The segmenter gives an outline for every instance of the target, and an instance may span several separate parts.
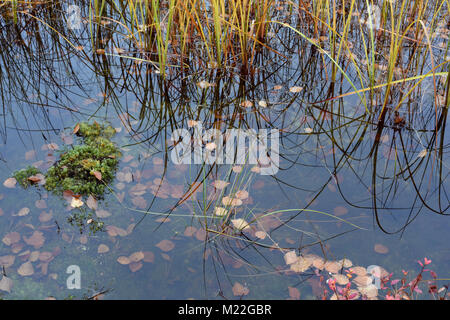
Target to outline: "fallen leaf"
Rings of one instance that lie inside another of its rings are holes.
[[[0,266],[7,268],[13,265],[15,261],[15,256],[13,255],[8,255],[4,256],[0,256]]]
[[[31,237],[28,238],[24,236],[24,240],[27,244],[32,246],[36,249],[37,249],[43,246],[45,239],[42,232],[38,231],[34,231]]]
[[[234,227],[239,230],[245,230],[250,228],[249,224],[244,219],[238,218],[240,219],[232,219],[231,221]]]
[[[248,198],[249,194],[248,192],[244,190],[239,190],[241,191],[237,191],[235,196],[239,199],[244,200]]]
[[[39,216],[39,221],[42,222],[47,222],[51,220],[52,216],[52,211],[48,212],[49,213],[45,212],[42,212]]]
[[[83,206],[84,203],[83,202],[81,199],[81,198],[72,197],[72,199],[70,205],[71,207],[76,208]]]
[[[225,189],[230,183],[225,181],[220,180],[216,180],[212,183],[215,188],[221,190]]]
[[[184,235],[189,237],[193,235],[194,235],[197,230],[195,227],[191,226],[187,226],[184,232]]]
[[[87,200],[86,199],[86,204],[89,208],[93,210],[97,210],[98,205],[97,204],[97,200],[91,195],[90,194]]]
[[[243,203],[241,199],[233,198],[226,196],[222,198],[222,204],[226,206],[239,206]]]
[[[263,108],[266,108],[267,106],[267,102],[263,100],[260,100],[258,103],[259,106]]]
[[[293,250],[288,252],[284,255],[284,259],[286,263],[287,264],[289,265],[295,263],[297,261],[298,257],[296,254],[297,253]]]
[[[73,134],[75,134],[79,131],[80,127],[79,123],[77,123],[74,128],[73,130]]]
[[[422,158],[426,156],[428,152],[427,153],[427,149],[424,149],[419,153],[418,158]]]
[[[111,213],[107,211],[102,209],[99,209],[95,211],[97,217],[102,218],[106,218],[111,216]]]
[[[243,101],[240,105],[241,107],[248,108],[253,106],[253,103],[251,101],[247,100]]]
[[[229,211],[222,207],[215,207],[214,210],[214,214],[218,216],[225,216],[228,212]]]
[[[349,282],[349,280],[347,276],[340,274],[334,274],[333,277],[336,281],[337,284],[342,285],[347,285]]]
[[[97,252],[100,254],[109,252],[109,250],[110,250],[108,246],[104,244],[100,244],[98,247]]]
[[[47,205],[45,200],[43,199],[39,199],[41,200],[36,200],[35,203],[36,208],[40,209],[44,209],[47,208]]]
[[[9,178],[4,181],[3,185],[8,188],[14,188],[17,182],[18,181],[14,178]]]
[[[267,234],[266,232],[262,231],[256,231],[255,234],[256,237],[263,240],[264,239],[266,238]]]
[[[132,272],[136,272],[141,269],[143,265],[142,262],[133,262],[129,264],[129,268]]]
[[[389,249],[385,246],[381,244],[375,244],[374,247],[374,251],[381,254],[387,254],[389,251]]]
[[[342,266],[341,264],[335,261],[327,261],[324,266],[324,267],[327,271],[331,273],[336,274],[341,270]]]
[[[129,262],[131,262],[129,258],[125,256],[119,256],[117,260],[117,262],[123,265],[127,265],[131,263]]]
[[[339,206],[335,207],[333,211],[334,215],[339,216],[340,216],[344,215],[348,213],[348,209],[342,206]]]
[[[232,288],[233,295],[236,296],[243,296],[248,295],[249,291],[249,289],[238,282],[235,282]]]
[[[9,278],[4,275],[0,281],[0,290],[10,293],[13,285],[13,281]]]
[[[17,215],[18,216],[25,216],[29,214],[30,210],[29,208],[25,207],[21,209],[20,209]]]
[[[10,232],[3,237],[2,241],[5,245],[9,246],[20,241],[21,237],[19,233],[17,232]]]
[[[19,275],[24,276],[30,276],[34,274],[34,269],[32,263],[28,261],[22,264],[17,271]]]
[[[304,272],[312,265],[312,261],[303,257],[299,257],[298,256],[297,261],[290,265],[290,269],[295,272],[299,273]]]
[[[144,259],[144,253],[141,251],[137,251],[139,252],[136,252],[130,255],[129,258],[131,262],[138,262],[143,259]]]
[[[175,246],[175,245],[172,241],[168,240],[163,240],[156,244],[156,248],[157,247],[162,250],[162,251],[167,252],[171,251]]]
[[[298,86],[294,86],[292,87],[288,90],[292,93],[298,93],[302,91],[303,89],[303,88]]]
[[[91,174],[95,176],[97,179],[101,181],[102,180],[102,176],[101,172],[97,171],[91,171]]]

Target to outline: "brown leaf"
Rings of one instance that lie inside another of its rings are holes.
[[[73,130],[73,134],[75,134],[79,131],[80,127],[79,123],[77,123],[74,128]]]
[[[13,281],[9,278],[5,276],[4,275],[0,281],[0,290],[3,291],[10,293],[13,285]]]
[[[138,262],[143,259],[144,259],[144,253],[141,251],[137,251],[139,252],[136,252],[130,255],[129,258],[131,262]]]
[[[107,211],[102,209],[99,209],[95,211],[97,217],[102,218],[106,218],[112,215],[111,214],[111,213]]]
[[[335,216],[340,216],[344,215],[348,213],[348,209],[342,206],[338,206],[336,207],[335,207],[333,211]]]
[[[118,256],[117,262],[123,265],[127,265],[131,263],[129,262],[131,262],[129,258],[125,256],[120,256],[119,258]]]
[[[175,245],[172,241],[168,240],[163,240],[156,244],[156,248],[157,247],[162,250],[162,251],[167,252],[171,251],[175,246]]]
[[[35,203],[36,208],[40,209],[44,209],[47,208],[47,205],[45,200],[43,199],[39,199],[41,200],[36,200]]]
[[[0,265],[6,268],[7,268],[14,264],[15,260],[15,256],[13,255],[7,255],[5,256],[0,256]]]
[[[387,254],[389,251],[389,249],[385,246],[381,244],[375,244],[374,247],[374,251],[381,254]]]
[[[100,255],[102,253],[106,253],[110,250],[108,246],[104,244],[100,244],[98,247],[97,251]]]
[[[11,232],[7,234],[6,234],[2,240],[2,241],[5,245],[9,246],[20,241],[21,237],[19,233],[17,232]]]
[[[24,241],[29,245],[33,246],[36,249],[42,247],[45,241],[45,239],[42,232],[38,231],[34,231],[31,237],[27,238],[28,237],[24,237]]]
[[[236,296],[243,296],[248,295],[249,291],[249,289],[238,282],[235,282],[232,288],[233,295]]]
[[[129,264],[129,269],[133,272],[135,272],[141,269],[143,265],[142,262],[133,262]]]
[[[24,276],[30,276],[34,274],[34,269],[32,264],[29,261],[22,264],[17,271],[19,275]]]
[[[39,221],[42,222],[47,222],[51,220],[52,216],[52,212],[50,209],[50,212],[46,213],[48,212],[42,212],[39,216]]]
[[[6,188],[14,188],[17,182],[18,181],[14,178],[9,178],[5,180],[3,184]]]
[[[89,208],[93,210],[97,210],[97,200],[91,195],[89,195],[88,200],[87,198],[86,204]]]
[[[187,226],[184,232],[184,235],[190,237],[195,234],[195,233],[197,230],[196,228],[192,226],[188,226],[188,228]]]
[[[91,171],[91,174],[95,176],[98,180],[102,180],[102,174],[98,171]]]

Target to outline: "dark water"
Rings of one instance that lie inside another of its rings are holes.
[[[3,20],[1,77],[3,106],[1,113],[0,180],[5,181],[15,171],[31,165],[46,169],[59,159],[59,152],[79,142],[72,132],[75,124],[84,121],[108,122],[119,131],[113,139],[123,152],[116,178],[103,200],[97,206],[111,214],[101,219],[110,231],[91,234],[68,223],[67,218],[72,212],[65,200],[40,188],[0,187],[0,238],[17,231],[22,237],[15,245],[0,244],[0,256],[15,256],[15,261],[4,270],[15,283],[10,293],[2,292],[5,299],[76,298],[89,297],[105,290],[107,299],[135,299],[240,298],[231,291],[237,281],[249,290],[246,299],[284,299],[289,297],[288,287],[297,287],[303,299],[315,299],[311,278],[316,280],[313,269],[299,273],[289,272],[283,256],[289,250],[297,250],[297,254],[313,253],[329,260],[349,259],[358,266],[378,265],[399,276],[402,270],[417,270],[417,260],[428,257],[440,278],[448,278],[450,258],[448,204],[448,134],[445,130],[446,111],[435,106],[432,78],[424,80],[403,103],[400,111],[406,122],[403,127],[395,126],[394,108],[401,98],[397,93],[391,94],[386,121],[380,126],[377,112],[368,114],[361,98],[366,97],[372,110],[380,110],[383,104],[383,89],[336,99],[328,99],[354,90],[341,75],[333,83],[328,76],[332,66],[307,42],[285,29],[279,29],[277,42],[285,44],[286,60],[270,51],[262,52],[255,75],[247,76],[198,67],[187,73],[174,73],[164,82],[151,65],[109,55],[95,54],[86,32],[79,34],[84,51],[78,51],[59,38],[53,39],[44,33],[41,44],[24,31],[14,31],[10,21]],[[242,174],[235,173],[230,165],[175,165],[171,160],[171,134],[175,128],[189,128],[189,119],[201,122],[204,128],[280,129],[280,170],[273,177],[251,171],[254,165],[242,165]],[[234,217],[251,221],[256,217],[276,211],[253,223],[250,231],[240,232],[213,214],[214,206],[220,206],[220,192],[211,185],[217,180],[229,181],[224,196],[242,189],[250,194],[233,213]],[[68,290],[66,268],[77,264],[81,271],[81,289]],[[117,258],[145,251],[145,259],[130,265],[121,265]],[[49,264],[30,258],[35,251],[53,253]],[[42,245],[32,246],[27,239],[37,231],[46,239]],[[34,270],[32,275],[20,276],[19,268],[30,260]],[[189,187],[196,182],[204,182],[192,196]],[[204,90],[198,84],[201,80],[213,84]],[[106,245],[110,251],[98,254],[99,245]],[[347,74],[355,80],[358,74],[350,68]],[[289,91],[294,85],[304,88],[298,93]],[[242,101],[252,101],[253,107],[241,107]],[[266,232],[265,239],[257,238],[255,231]],[[17,215],[22,208],[31,209],[27,215]],[[48,150],[49,143],[55,143],[59,150]],[[423,158],[420,153],[425,149],[429,150]]]

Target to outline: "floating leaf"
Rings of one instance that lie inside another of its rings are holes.
[[[4,275],[0,281],[0,290],[10,293],[13,285],[13,281],[9,278]]]
[[[123,265],[127,265],[131,263],[129,262],[131,262],[129,258],[125,256],[119,256],[117,260],[117,262]]]
[[[334,274],[333,277],[336,281],[337,284],[342,285],[347,285],[349,282],[349,280],[347,276],[340,274]]]
[[[44,262],[48,262],[52,260],[53,260],[53,256],[52,252],[44,251],[39,254],[39,260]]]
[[[70,205],[71,207],[76,208],[83,206],[84,203],[83,202],[81,199],[81,198],[72,197],[72,199]]]
[[[6,234],[2,240],[2,241],[5,245],[9,246],[20,241],[21,237],[19,233],[17,232],[11,232],[7,234]]]
[[[111,213],[107,211],[102,209],[99,209],[95,211],[97,217],[102,218],[106,218],[112,215],[111,214]]]
[[[163,240],[156,244],[156,248],[157,247],[162,250],[162,251],[167,252],[171,251],[175,246],[175,245],[172,241],[168,240]]]
[[[333,211],[334,215],[339,216],[340,216],[344,215],[348,213],[348,209],[342,206],[339,206],[335,207]]]
[[[74,128],[73,130],[73,134],[75,134],[79,131],[80,127],[79,123],[77,123]]]
[[[244,200],[248,198],[249,194],[248,192],[244,190],[239,190],[241,191],[237,191],[235,196],[239,199]]]
[[[241,107],[248,108],[253,106],[253,103],[251,101],[247,100],[243,101],[240,105]]]
[[[101,181],[102,180],[102,176],[101,172],[97,171],[93,170],[95,171],[91,171],[91,174],[95,176],[97,179]]]
[[[18,216],[25,216],[29,214],[30,210],[29,208],[25,207],[21,209],[20,209],[17,215]]]
[[[100,244],[98,247],[97,252],[100,254],[109,252],[109,250],[110,250],[108,246],[104,244]]]
[[[214,214],[218,216],[225,216],[228,212],[229,211],[222,207],[215,207],[214,210]]]
[[[358,287],[358,288],[362,295],[364,295],[369,298],[374,298],[378,296],[378,291],[377,287],[373,284],[370,284],[366,286]]]
[[[381,254],[387,254],[389,251],[389,249],[385,246],[381,244],[375,244],[374,247],[374,251]]]
[[[136,252],[130,255],[129,258],[131,262],[138,262],[143,259],[144,259],[144,253],[141,251],[137,251],[139,252]]]
[[[372,277],[364,275],[361,275],[354,278],[353,281],[357,286],[362,287],[367,286],[372,283]]]
[[[221,190],[225,189],[230,183],[222,180],[216,180],[212,183],[215,188]]]
[[[335,261],[327,261],[324,266],[324,267],[327,271],[331,273],[336,274],[342,269],[342,265],[339,263]]]
[[[45,200],[43,199],[39,199],[41,200],[36,200],[35,203],[36,208],[40,209],[44,209],[47,208],[47,205]]]
[[[189,237],[193,235],[194,235],[197,230],[195,227],[191,226],[187,226],[184,232],[184,235]]]
[[[349,269],[352,273],[357,275],[358,276],[362,276],[367,274],[367,272],[366,268],[359,266],[354,266],[356,267],[352,267]]]
[[[298,93],[302,91],[303,89],[303,88],[298,86],[294,86],[292,87],[288,90],[292,93]]]
[[[258,103],[259,106],[263,108],[266,108],[267,106],[267,102],[264,100],[260,100]]]
[[[342,259],[338,261],[344,268],[348,268],[352,267],[353,264],[351,260],[347,259]]]
[[[14,264],[15,260],[15,256],[13,255],[8,255],[4,256],[0,256],[0,266],[7,268]]]
[[[299,273],[301,272],[305,272],[311,266],[312,262],[310,259],[307,259],[303,257],[299,257],[298,256],[297,261],[290,265],[290,269],[295,272]]]
[[[238,206],[242,205],[242,201],[241,199],[233,198],[226,196],[222,198],[222,204],[226,206]]]
[[[255,234],[256,237],[262,240],[266,238],[267,234],[266,232],[262,231],[256,231]]]
[[[34,231],[31,237],[27,238],[28,237],[24,237],[24,241],[29,245],[33,246],[36,249],[42,247],[45,241],[45,239],[42,232],[38,231]]]
[[[90,194],[87,200],[86,199],[86,204],[89,208],[93,210],[97,210],[98,205],[97,204],[97,200],[91,195]]]
[[[132,272],[136,272],[141,269],[143,265],[142,262],[133,262],[129,264],[129,268]]]
[[[233,295],[236,296],[243,296],[248,295],[249,291],[249,289],[238,282],[235,282],[232,288]]]
[[[14,188],[16,186],[17,180],[14,178],[9,178],[4,181],[3,185],[8,188]]]
[[[295,263],[297,261],[298,257],[296,254],[295,250],[294,250],[287,252],[284,256],[285,263],[289,265]]]
[[[232,219],[231,221],[234,227],[239,230],[245,230],[250,228],[249,224],[244,219],[238,218],[240,219]]]
[[[28,261],[22,264],[17,271],[19,275],[24,276],[30,276],[34,274],[34,269],[32,263]]]

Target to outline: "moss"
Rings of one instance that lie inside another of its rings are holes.
[[[17,181],[23,188],[26,188],[32,184],[34,183],[28,179],[30,177],[38,174],[41,173],[40,170],[34,167],[30,166],[27,167],[27,168],[16,171],[13,174],[13,176]]]
[[[119,150],[115,144],[110,140],[115,134],[115,129],[108,125],[101,125],[96,122],[91,124],[84,122],[79,124],[79,128],[76,134],[82,138],[83,143],[63,151],[58,162],[47,171],[45,188],[50,191],[57,192],[61,192],[69,190],[76,194],[83,195],[94,195],[98,198],[102,198],[106,187],[114,178],[118,163],[118,159],[121,155]],[[101,173],[101,182],[95,175],[95,173]]]

